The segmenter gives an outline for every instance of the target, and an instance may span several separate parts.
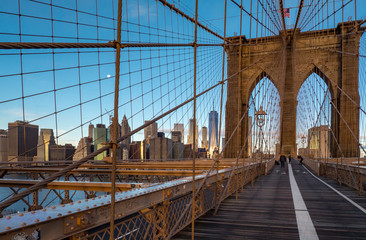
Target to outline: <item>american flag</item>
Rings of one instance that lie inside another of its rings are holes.
[[[284,13],[284,17],[286,17],[290,18],[290,9],[289,8],[285,8],[283,9]]]

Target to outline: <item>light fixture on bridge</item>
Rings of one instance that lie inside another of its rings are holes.
[[[260,108],[255,114],[256,125],[261,128],[262,127],[264,126],[265,122],[265,118],[267,114],[263,109],[263,108],[261,105]]]

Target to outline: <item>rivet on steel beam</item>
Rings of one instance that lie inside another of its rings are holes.
[[[57,216],[62,216],[61,212],[60,214],[59,212]]]
[[[62,204],[61,207],[65,207],[65,204]]]
[[[5,230],[10,230],[12,228],[8,226],[9,227],[5,227]]]
[[[87,207],[86,205],[86,209],[89,209],[88,205]]]
[[[80,211],[80,208],[78,208],[77,211]]]
[[[73,205],[73,202],[71,202],[70,205]]]
[[[22,222],[21,225],[24,226],[27,224],[24,222]]]
[[[36,213],[34,212],[36,211],[31,211],[32,214]]]
[[[81,203],[80,199],[78,202],[79,203]]]
[[[73,226],[69,229],[74,230],[74,227]]]
[[[51,219],[51,216],[47,216],[47,219]]]
[[[98,196],[98,199],[101,199],[101,196]]]
[[[102,203],[101,201],[101,205],[104,205],[103,201]]]
[[[20,213],[19,216],[24,216],[24,214],[22,213]]]
[[[107,201],[108,205],[110,202],[111,201]]]
[[[11,216],[6,216],[6,219],[11,219]]]
[[[70,224],[71,223],[66,223],[66,227],[68,227]]]
[[[92,199],[93,200],[95,200],[94,196]]]
[[[94,204],[93,203],[93,207],[96,207],[98,205]]]
[[[73,220],[74,218],[74,216],[71,216],[70,219]]]
[[[35,219],[34,222],[37,222],[35,223],[39,222],[39,219]]]
[[[68,213],[72,213],[73,212],[69,210]]]
[[[85,202],[88,202],[88,199],[85,199]]]
[[[52,209],[55,209],[57,207],[53,206],[52,205]]]

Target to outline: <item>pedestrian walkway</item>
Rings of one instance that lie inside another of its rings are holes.
[[[245,187],[243,192],[238,194],[238,201],[234,195],[223,201],[216,216],[213,215],[213,210],[196,220],[195,231],[195,239],[302,239],[366,239],[366,210],[366,196],[357,196],[357,192],[346,187],[340,187],[332,181],[324,179],[320,181],[303,166],[299,166],[297,160],[292,160],[291,165],[284,168],[276,165],[269,175],[258,178],[253,186],[249,185]],[[191,227],[189,226],[175,236],[175,239],[191,239]],[[355,202],[351,203],[324,183],[328,184]],[[296,191],[295,183],[300,191]]]

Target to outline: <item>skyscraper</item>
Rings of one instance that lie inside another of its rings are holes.
[[[0,162],[7,162],[8,160],[8,147],[7,143],[8,141],[8,137],[7,130],[0,129]]]
[[[13,123],[8,123],[8,160],[13,162],[14,161],[32,161],[33,157],[37,155],[38,132],[39,128],[37,125],[33,125],[26,122],[21,121],[17,121]]]
[[[165,138],[164,134],[159,132],[158,137],[150,139],[150,159],[162,159],[166,160],[168,159],[172,159],[172,140],[167,138]]]
[[[194,121],[195,120],[191,119],[189,121],[189,133],[187,143],[192,145],[192,149],[193,147],[193,137]],[[195,135],[196,151],[198,148],[198,127],[196,124],[195,132],[196,130]]]
[[[128,123],[128,121],[125,115],[124,116],[121,123],[121,136],[125,136],[124,135],[129,133],[130,131],[131,133],[131,129]],[[131,143],[131,137],[128,137],[128,138],[122,141],[123,146],[124,145],[128,145],[127,146]]]
[[[67,144],[63,145],[53,145],[49,146],[49,161],[63,161],[67,160],[71,161],[75,152],[75,147],[70,144]]]
[[[157,137],[157,132],[158,126],[156,122],[154,122],[144,129],[144,139],[153,138]],[[145,121],[145,123],[149,122],[150,121]]]
[[[175,123],[174,125],[174,129],[172,130],[176,131],[180,131],[181,133],[181,137],[182,141],[180,142],[184,143],[184,124],[179,123]]]
[[[49,161],[50,157],[50,153],[49,150],[50,146],[55,145],[55,141],[54,134],[52,129],[41,129],[40,132],[39,139],[38,137],[37,154],[37,161]]]
[[[92,138],[89,137],[85,137],[81,139],[80,140],[78,144],[77,148],[74,155],[73,156],[73,160],[79,160],[91,153],[93,152],[93,145]]]
[[[108,129],[106,128],[104,124],[97,124],[93,131],[93,135],[94,151],[96,151],[104,146],[103,143],[105,143],[109,141],[108,133]],[[94,160],[103,160],[103,157],[107,156],[107,154],[108,153],[104,152],[100,154],[98,154],[95,158],[94,156]]]
[[[90,122],[88,129],[88,136],[91,140],[92,142],[93,138],[93,135],[94,125],[91,123]]]
[[[131,141],[131,137],[129,137],[122,141],[120,150],[121,152],[120,156],[121,156],[122,159],[127,160],[129,155],[130,145]],[[126,115],[124,115],[124,116],[121,123],[121,136],[123,136],[131,132],[131,129],[128,123],[128,121],[126,117]]]
[[[214,110],[209,113],[209,150],[211,157],[212,155],[212,153],[215,147],[218,147],[218,113]]]
[[[181,133],[180,131],[173,131],[171,132],[172,140],[173,142],[177,142],[181,143],[182,142],[182,138]]]
[[[201,148],[206,148],[204,149],[208,150],[208,145],[209,147],[207,137],[207,127],[203,126],[205,127],[202,127],[202,137]]]

